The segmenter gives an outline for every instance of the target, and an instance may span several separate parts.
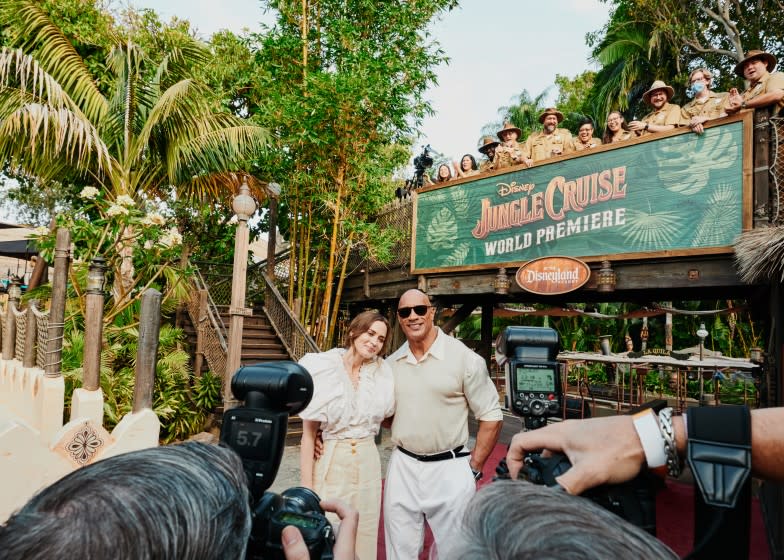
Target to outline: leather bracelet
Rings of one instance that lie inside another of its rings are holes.
[[[661,434],[664,439],[664,447],[666,458],[667,470],[670,477],[677,478],[681,475],[681,461],[677,454],[675,435],[672,422],[672,416],[673,410],[670,406],[659,411],[659,423]]]
[[[471,468],[472,473],[475,481],[480,481],[483,477],[483,472],[481,471],[475,470]]]

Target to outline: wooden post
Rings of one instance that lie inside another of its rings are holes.
[[[488,371],[492,377],[491,367],[492,347],[492,343],[493,313],[494,307],[493,303],[483,303],[481,307],[481,356],[485,359]]]
[[[157,360],[160,325],[160,309],[162,297],[160,292],[152,288],[146,290],[142,296],[135,378],[133,412],[136,413],[142,410],[152,408],[152,398]]]
[[[224,411],[234,407],[239,403],[232,394],[231,387],[231,379],[241,364],[244,315],[250,315],[250,310],[245,308],[245,299],[249,236],[247,221],[255,212],[257,207],[254,199],[250,196],[247,182],[244,181],[240,188],[240,192],[233,200],[232,206],[238,218],[238,222],[235,237],[235,248],[232,278],[231,303],[229,311],[230,319],[226,365],[223,380],[223,401]]]
[[[11,360],[15,358],[16,330],[15,309],[16,311],[19,300],[10,296],[10,293],[7,301],[5,319],[6,323],[4,332],[5,334],[2,341],[2,355],[5,360]]]
[[[100,362],[102,346],[103,317],[104,307],[104,276],[106,268],[105,259],[99,256],[92,259],[88,272],[85,308],[85,336],[83,356],[83,388],[88,391],[94,391],[100,389]]]
[[[63,340],[65,310],[69,263],[70,265],[70,232],[65,228],[58,228],[56,238],[54,272],[49,317],[45,371],[46,377],[61,377],[61,360]]]
[[[23,366],[29,368],[36,367],[37,324],[35,310],[37,309],[38,301],[34,299],[28,302],[25,330],[25,341],[23,361]]]
[[[267,264],[266,262],[267,275],[271,281],[275,282],[276,246],[276,234],[277,222],[278,202],[276,197],[270,195],[269,200],[269,228],[267,250]]]
[[[673,317],[672,313],[668,312],[665,315],[665,348],[668,352],[673,350],[673,336],[672,332],[673,324],[672,326]],[[663,307],[671,308],[672,302],[662,302]]]
[[[773,159],[770,148],[771,128],[770,119],[771,115],[771,108],[761,108],[754,111],[753,152],[753,183],[754,187],[753,219],[755,228],[764,227],[768,225],[771,216],[770,199],[771,192],[770,171],[770,165]]]
[[[199,300],[196,330],[196,347],[194,365],[194,375],[201,377],[204,360],[204,333],[205,323],[208,317],[208,290],[199,290],[198,295]]]

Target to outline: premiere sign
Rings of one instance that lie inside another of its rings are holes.
[[[588,265],[577,259],[566,257],[544,257],[529,262],[519,268],[515,276],[516,283],[524,290],[541,295],[556,295],[571,292],[583,286],[590,279],[591,271]]]
[[[480,176],[474,180],[423,189],[415,196],[412,244],[412,272],[417,273],[455,269],[475,269],[518,265],[538,258],[556,255],[596,260],[606,256],[612,259],[649,258],[662,255],[729,252],[736,237],[750,224],[750,205],[744,207],[743,200],[751,200],[751,181],[744,181],[744,162],[750,170],[750,153],[744,153],[744,126],[751,127],[749,118],[732,118],[697,135],[689,131],[651,136],[620,147],[608,147],[528,169],[522,168],[492,176]]]

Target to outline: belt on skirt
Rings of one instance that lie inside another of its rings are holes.
[[[426,462],[432,462],[445,460],[462,457],[470,455],[470,451],[463,451],[463,444],[454,449],[436,454],[426,455],[417,454],[400,446],[397,447],[401,452],[419,461]]]

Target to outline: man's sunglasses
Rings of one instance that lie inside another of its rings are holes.
[[[432,306],[426,305],[418,305],[410,307],[401,307],[397,309],[398,316],[404,319],[409,317],[412,311],[419,316],[425,316],[428,310]]]

